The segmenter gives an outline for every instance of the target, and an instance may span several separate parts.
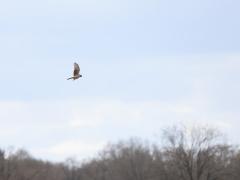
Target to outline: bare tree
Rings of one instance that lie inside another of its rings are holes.
[[[136,139],[130,139],[129,141],[121,142],[117,144],[113,145],[109,145],[105,150],[104,153],[105,159],[108,158],[110,159],[110,172],[111,172],[119,177],[123,177],[120,179],[129,180],[146,180],[150,179],[152,174],[151,175],[152,167],[151,169],[153,159],[152,158],[151,151],[147,144],[138,139],[134,138]]]
[[[222,136],[217,130],[207,127],[199,127],[187,128],[183,126],[177,127],[169,128],[163,131],[163,136],[160,141],[163,143],[160,146],[155,144],[151,145],[145,141],[135,138],[106,146],[99,154],[99,156],[81,163],[81,164],[73,158],[69,158],[65,163],[53,163],[40,160],[34,158],[26,151],[22,149],[15,151],[11,150],[5,151],[0,149],[0,180],[227,180],[240,180],[240,152],[237,147],[224,143]]]
[[[221,137],[220,133],[216,130],[208,127],[194,127],[190,129],[183,126],[181,127],[175,127],[164,131],[164,138],[166,141],[165,150],[165,154],[166,162],[169,166],[169,168],[173,168],[177,175],[179,179],[186,180],[208,180],[221,179],[221,176],[224,171],[224,167],[220,165],[223,159],[227,158],[223,152],[223,150],[228,150],[228,146],[220,143]]]

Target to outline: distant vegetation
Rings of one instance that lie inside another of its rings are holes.
[[[190,130],[183,127],[174,127],[163,131],[163,135],[159,137],[158,142],[151,144],[136,138],[109,145],[102,150],[97,157],[80,164],[73,159],[70,159],[63,163],[54,163],[38,160],[32,157],[24,150],[19,150],[13,153],[7,152],[3,150],[0,151],[0,180],[240,180],[240,152],[236,146],[226,144],[218,131],[214,129],[203,127],[194,128]]]

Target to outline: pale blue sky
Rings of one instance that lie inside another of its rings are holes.
[[[180,1],[176,0],[123,0],[119,1],[103,0],[52,0],[32,1],[28,0],[16,1],[0,1],[0,80],[1,84],[0,103],[0,146],[4,148],[10,146],[23,147],[29,150],[35,156],[52,160],[63,160],[69,156],[76,156],[81,159],[93,154],[102,148],[105,143],[133,136],[151,139],[161,128],[182,122],[190,125],[195,123],[206,124],[217,127],[228,135],[231,141],[239,143],[240,134],[238,130],[240,114],[240,87],[239,83],[240,75],[240,29],[239,12],[240,2],[236,0],[203,0],[199,1],[187,0]],[[74,82],[66,81],[67,76],[71,76],[73,61],[78,62],[81,67],[83,78]]]

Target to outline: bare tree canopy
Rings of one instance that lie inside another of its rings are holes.
[[[26,151],[22,149],[13,152],[9,152],[4,150],[0,150],[0,180],[227,180],[240,180],[240,152],[234,145],[228,145],[224,142],[221,134],[215,129],[207,127],[200,127],[186,128],[182,126],[167,129],[163,131],[163,135],[159,140],[161,145],[151,144],[140,139],[134,138],[127,141],[121,141],[115,144],[108,144],[99,154],[96,158],[80,163],[71,158],[67,159],[65,163],[52,163],[35,159]]]

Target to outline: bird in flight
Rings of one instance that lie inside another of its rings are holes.
[[[68,78],[67,80],[73,79],[74,80],[78,79],[79,78],[83,76],[80,74],[80,69],[79,65],[75,62],[74,64],[73,77]]]

